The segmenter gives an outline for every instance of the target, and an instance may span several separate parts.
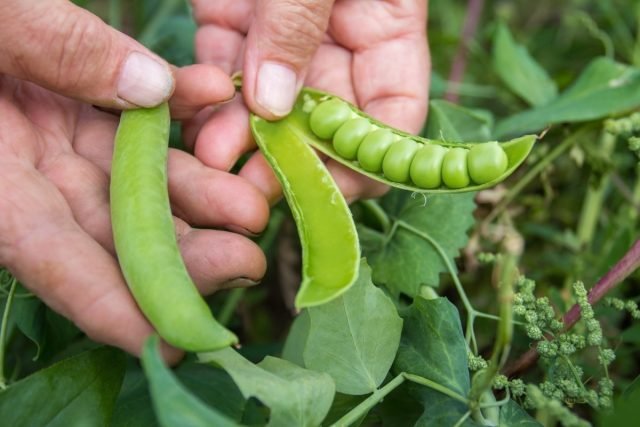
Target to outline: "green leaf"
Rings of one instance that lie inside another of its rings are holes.
[[[467,362],[467,350],[457,309],[445,298],[440,297],[435,299],[427,300],[421,297],[416,297],[412,305],[401,314],[404,320],[404,327],[401,341],[394,367],[394,372],[404,372],[420,376],[439,384],[460,395],[466,397],[470,389],[470,381]],[[416,425],[424,426],[443,425],[454,425],[468,410],[467,405],[440,392],[424,386],[412,385],[413,392],[424,407],[424,412]],[[464,425],[474,425],[473,421],[467,420]]]
[[[541,427],[542,425],[532,417],[514,401],[510,400],[505,405],[501,406],[500,410],[499,427]]]
[[[531,105],[536,106],[547,104],[557,96],[557,87],[547,73],[531,56],[525,47],[516,43],[513,39],[509,29],[503,24],[499,24],[494,39],[494,47],[493,63],[494,69],[506,85],[515,93]]]
[[[424,406],[424,410],[421,417],[415,424],[416,427],[451,426],[458,425],[459,420],[467,413],[468,409],[464,404],[438,392],[424,388],[415,393],[419,395]],[[469,427],[479,427],[479,424],[475,423],[469,416],[460,426]]]
[[[426,137],[436,140],[443,140],[449,142],[487,141],[491,139],[493,120],[491,115],[488,111],[468,109],[443,100],[434,100],[430,102]]]
[[[35,344],[37,350],[32,360],[38,360],[41,354],[46,338],[45,327],[45,316],[46,306],[36,297],[18,298],[14,299],[12,311],[12,315],[19,330],[31,341]],[[24,288],[19,286],[16,293],[20,294],[24,292]]]
[[[444,261],[431,243],[415,231],[428,235],[441,247],[451,262],[468,242],[467,232],[474,223],[473,211],[475,211],[474,194],[432,195],[426,198],[420,195],[414,198],[410,193],[393,189],[382,200],[382,206],[394,224],[387,234],[359,225],[358,230],[362,248],[373,270],[373,282],[379,285],[385,285],[396,298],[401,292],[412,297],[418,295],[421,285],[438,286],[440,273],[447,271]],[[412,231],[398,224],[408,225]]]
[[[78,328],[70,321],[50,309],[36,296],[25,298],[15,298],[13,302],[12,315],[19,330],[31,341],[35,344],[36,348],[33,360],[41,359],[47,361],[66,349],[80,334]],[[17,295],[29,294],[26,289],[19,285],[16,292]]]
[[[234,350],[228,349],[198,355],[202,361],[215,363],[225,369],[233,379],[246,399],[255,397],[271,409],[271,414],[268,426],[315,426],[319,425],[328,412],[335,393],[335,386],[330,376],[326,374],[307,370],[285,360],[267,356],[258,366],[251,363]]]
[[[538,131],[550,125],[567,122],[579,122],[599,119],[631,110],[640,106],[640,69],[615,62],[607,58],[597,58],[589,64],[573,85],[550,103],[512,116],[498,123],[495,130],[495,137],[500,139],[517,134],[523,134],[534,131]]]
[[[284,345],[282,353],[282,358],[296,364],[301,367],[305,367],[304,362],[304,350],[309,333],[310,323],[310,318],[307,310],[303,310],[295,319],[291,326]]]
[[[246,401],[229,375],[221,369],[199,363],[187,362],[181,364],[174,373],[180,383],[204,403],[234,421],[238,422],[242,420],[246,405]],[[137,362],[132,359],[134,363],[130,363],[114,412],[112,427],[154,427],[159,425],[153,409],[153,405],[149,391],[149,384],[141,368],[139,368]]]
[[[412,305],[402,313],[404,324],[400,345],[393,371],[415,374],[435,382],[466,397],[470,388],[467,357],[467,349],[458,312],[455,306],[443,297],[427,300],[421,297],[416,297]]]
[[[230,427],[239,425],[206,405],[187,390],[165,366],[158,350],[159,342],[158,336],[154,335],[147,340],[143,349],[142,362],[145,372],[149,381],[151,394],[156,414],[160,423],[164,427],[181,427],[212,426]]]
[[[304,362],[306,367],[316,371],[328,373],[334,379],[337,391],[344,394],[359,395],[374,392],[385,378],[394,360],[401,336],[402,320],[398,315],[394,304],[384,293],[371,282],[371,270],[363,258],[360,267],[360,273],[354,285],[342,296],[326,304],[308,309],[310,320],[309,334],[304,351]]]
[[[409,383],[405,382],[393,391],[387,397],[374,408],[373,412],[380,417],[382,426],[413,426],[421,416],[423,412],[422,405],[410,394],[410,390],[414,387]]]
[[[113,409],[121,384],[125,367],[125,358],[123,353],[117,350],[103,347],[64,360],[45,369],[39,371],[12,385],[0,393],[0,419],[3,425],[15,427],[50,426],[72,427],[77,426],[106,426],[110,424]]]

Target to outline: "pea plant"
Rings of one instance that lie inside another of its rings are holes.
[[[434,65],[428,121],[421,135],[409,135],[381,123],[333,94],[304,87],[292,114],[275,124],[252,116],[249,122],[256,142],[282,184],[286,200],[274,207],[267,230],[256,239],[270,260],[267,276],[259,287],[222,291],[204,301],[188,276],[175,241],[163,168],[168,146],[181,147],[179,133],[171,129],[167,106],[124,113],[116,136],[111,187],[111,202],[115,244],[122,270],[134,297],[160,335],[149,337],[140,360],[114,348],[98,345],[45,305],[7,271],[0,268],[0,424],[14,426],[66,425],[101,426],[548,426],[627,425],[640,401],[638,277],[640,188],[640,6],[614,0],[522,3],[471,0],[431,3],[429,30]],[[175,64],[192,63],[193,21],[180,1],[135,1],[136,22],[126,22],[120,0],[78,2],[136,37]],[[316,152],[393,187],[383,198],[346,204]],[[174,369],[165,366],[158,350],[160,337],[189,353]],[[150,274],[163,280],[152,284],[163,292],[149,292]],[[133,217],[122,214],[133,207],[141,214]],[[190,306],[189,319],[180,308]]]

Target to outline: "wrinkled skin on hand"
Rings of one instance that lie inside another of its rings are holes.
[[[90,105],[57,95],[31,83],[0,75],[0,241],[0,265],[6,267],[30,290],[52,308],[73,321],[93,339],[120,347],[134,354],[139,354],[144,340],[153,330],[134,302],[121,275],[114,252],[109,213],[109,175],[114,138],[119,116],[95,108]],[[209,294],[223,287],[252,285],[261,279],[266,267],[264,255],[257,245],[244,236],[223,229],[239,230],[247,234],[260,232],[266,225],[269,207],[263,195],[245,179],[206,166],[192,156],[182,151],[171,150],[169,156],[169,189],[180,247],[189,271],[202,294]],[[171,104],[173,118],[186,119],[204,107],[230,99],[234,89],[226,74],[212,66],[198,65],[175,71],[176,89]],[[175,362],[182,353],[166,346],[163,350],[168,361]],[[217,228],[221,230],[197,229],[196,226]]]
[[[306,85],[336,94],[356,104],[364,111],[392,126],[411,133],[418,133],[422,128],[426,114],[430,63],[426,35],[427,2],[423,0],[382,1],[336,0],[331,9],[332,1],[284,0],[192,0],[194,15],[199,27],[196,37],[197,62],[217,65],[228,73],[243,70],[245,81],[243,89],[244,101],[237,99],[218,111],[204,109],[186,126],[186,140],[202,163],[220,170],[229,170],[243,154],[255,150],[248,125],[248,104],[254,112],[266,116],[255,100],[253,79],[261,61],[276,61],[290,64]],[[331,160],[327,160],[327,165],[347,200],[380,196],[388,187],[360,175]],[[239,173],[257,186],[272,202],[280,196],[281,191],[275,177],[262,156],[258,154],[251,157]]]

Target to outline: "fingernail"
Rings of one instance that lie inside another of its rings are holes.
[[[169,97],[172,92],[174,85],[173,77],[168,67],[146,55],[138,52],[132,52],[126,60],[122,69],[118,85],[118,95],[121,99],[141,107],[150,107],[158,105]]]
[[[278,63],[266,61],[260,67],[258,73],[256,87],[256,102],[276,116],[281,117],[286,115],[291,111],[297,95],[297,77],[295,72],[289,67]]]
[[[234,279],[230,280],[222,284],[221,289],[241,288],[245,288],[249,287],[254,286],[260,283],[259,281],[254,281],[245,277],[241,277]]]

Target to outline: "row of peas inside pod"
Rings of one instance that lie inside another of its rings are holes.
[[[358,162],[360,167],[367,172],[380,173],[390,181],[400,183],[412,183],[419,188],[432,189],[444,187],[452,189],[462,189],[474,184],[486,184],[502,176],[508,168],[508,158],[503,148],[495,141],[472,145],[471,148],[446,145],[418,137],[401,135],[394,130],[372,122],[369,118],[358,114],[349,104],[339,98],[331,97],[316,104],[311,111],[309,125],[313,133],[320,139],[331,140],[336,153],[344,159]]]

